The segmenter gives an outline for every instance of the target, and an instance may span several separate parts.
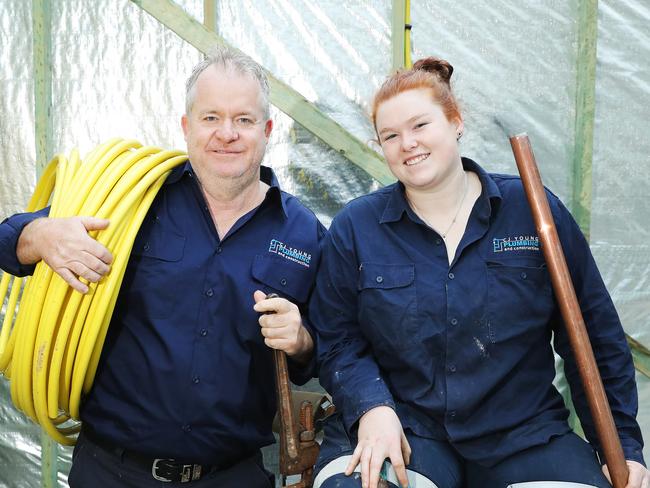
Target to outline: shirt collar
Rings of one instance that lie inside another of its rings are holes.
[[[268,203],[271,204],[279,205],[285,217],[287,216],[286,204],[287,194],[283,194],[281,190],[276,176],[271,168],[266,166],[260,166],[260,180],[270,186],[267,192],[263,205]],[[194,171],[189,160],[181,164],[172,169],[170,174],[164,184],[166,185],[176,183],[184,176],[195,177]]]
[[[468,158],[462,158],[464,169],[473,171],[477,174],[480,180],[482,188],[481,194],[479,198],[481,205],[478,216],[481,219],[488,221],[493,214],[497,212],[502,200],[502,194],[497,184],[489,173],[488,173],[479,165],[474,161]]]
[[[399,221],[404,213],[407,212],[408,206],[404,191],[404,187],[402,183],[398,181],[398,182],[392,184],[387,188],[391,188],[389,197],[380,220],[380,223],[385,223]]]
[[[492,178],[484,169],[471,159],[462,157],[463,169],[475,172],[478,176],[481,182],[482,188],[481,199],[484,198],[490,203],[486,207],[488,218],[492,212],[497,210],[502,198],[501,193],[497,185]],[[396,182],[389,186],[390,195],[387,202],[379,223],[398,222],[404,213],[408,213],[410,208],[406,200],[404,186],[401,182]]]
[[[171,172],[165,181],[164,185],[172,184],[178,182],[183,175],[189,174],[193,176],[193,170],[188,159],[186,162],[177,166],[173,168]]]
[[[285,218],[288,216],[286,206],[286,201],[290,196],[287,194],[282,192],[276,176],[273,170],[269,167],[265,166],[260,166],[260,179],[270,187],[266,194],[265,201],[279,206],[281,209]]]

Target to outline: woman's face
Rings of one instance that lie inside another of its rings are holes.
[[[434,102],[430,89],[421,88],[405,91],[383,102],[378,106],[375,119],[380,143],[391,172],[409,189],[418,190],[433,189],[461,166],[457,142],[458,132],[464,128],[461,120],[448,121],[440,105]]]

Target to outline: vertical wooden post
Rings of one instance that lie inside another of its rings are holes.
[[[394,71],[405,66],[405,38],[404,34],[406,18],[405,17],[405,0],[392,0],[392,20],[391,24],[392,28],[391,33],[392,57],[392,71]]]
[[[574,217],[588,240],[590,236],[592,185],[593,138],[595,118],[595,96],[598,20],[598,0],[578,0],[578,32],[575,130],[574,137],[572,211]]]
[[[207,29],[216,32],[217,22],[217,11],[216,6],[217,0],[204,0],[204,19],[203,23]]]
[[[51,156],[52,138],[51,117],[52,59],[51,52],[51,0],[32,0],[33,38],[34,93],[35,146],[36,152],[36,162],[37,176],[39,177]]]
[[[578,0],[577,21],[578,28],[577,37],[575,113],[574,128],[574,146],[572,162],[571,206],[571,212],[588,241],[590,236],[592,185],[593,138],[595,111],[596,42],[597,38],[597,0]],[[567,383],[567,389],[563,396],[570,411],[569,423],[576,433],[584,437],[584,433],[579,419],[573,407],[569,388]]]
[[[52,74],[51,37],[51,0],[32,0],[33,40],[34,93],[35,148],[37,180],[52,155],[51,98]],[[52,488],[57,486],[57,480],[58,470],[57,466],[58,450],[57,444],[42,429],[41,434],[41,486],[45,488]]]
[[[411,0],[405,0],[405,12],[404,41],[404,66],[408,69],[412,68],[411,45],[411,31],[412,27],[411,18]]]

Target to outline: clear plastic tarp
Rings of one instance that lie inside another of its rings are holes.
[[[569,204],[571,199],[576,85],[578,0],[545,0],[536,2],[412,0],[411,9],[413,59],[432,54],[448,59],[455,67],[455,87],[463,105],[466,127],[461,150],[491,171],[516,173],[507,135],[525,131],[530,135],[545,184]],[[83,153],[113,136],[133,138],[154,146],[185,148],[179,123],[184,107],[184,81],[202,55],[129,0],[51,0],[52,95],[51,122],[52,152],[69,152],[75,146]],[[650,346],[648,319],[650,308],[650,202],[645,194],[650,185],[650,140],[645,133],[650,113],[650,8],[644,0],[599,1],[591,243],[595,255],[628,334]],[[302,94],[359,139],[370,144],[373,134],[367,115],[371,95],[391,68],[391,2],[387,0],[362,0],[343,2],[336,0],[220,0],[216,2],[217,30],[227,41],[247,53]],[[36,184],[32,2],[1,0],[0,15],[0,219],[23,208]],[[378,187],[378,183],[284,114],[274,108],[275,128],[265,162],[275,169],[283,187],[311,206],[326,225],[347,200]],[[11,406],[7,381],[0,380],[0,486],[15,488],[40,486],[40,431]],[[637,374],[640,397],[639,419],[646,439],[650,438],[650,379]],[[59,485],[65,487],[71,449],[59,449]],[[179,1],[188,13],[203,22],[203,0]],[[276,447],[270,447],[265,454],[272,465]]]

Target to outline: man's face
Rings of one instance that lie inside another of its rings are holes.
[[[190,113],[183,116],[182,123],[190,161],[197,175],[204,186],[213,184],[220,181],[229,180],[241,188],[259,181],[259,169],[272,127],[272,121],[265,119],[259,83],[252,76],[241,74],[229,68],[209,66],[198,78],[194,87],[194,99]]]

